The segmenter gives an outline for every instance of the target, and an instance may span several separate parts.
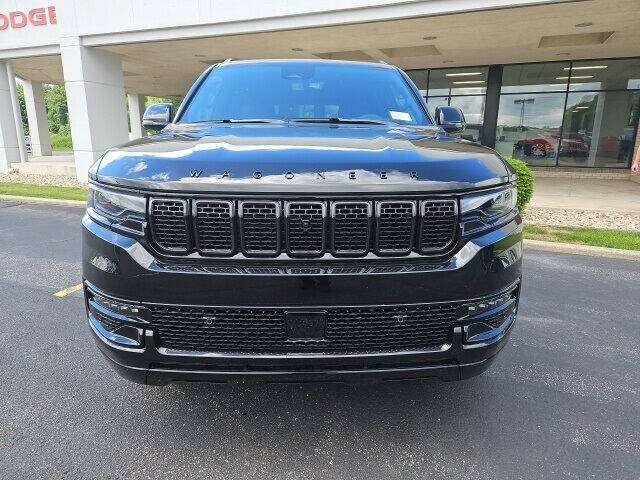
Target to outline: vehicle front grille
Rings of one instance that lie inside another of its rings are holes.
[[[286,202],[285,208],[288,248],[289,253],[297,254],[321,254],[325,248],[325,220],[326,214],[324,202]]]
[[[395,201],[393,202],[379,202],[377,205],[377,251],[381,253],[396,253],[401,254],[408,253],[413,246],[414,234],[415,202]]]
[[[233,202],[225,201],[211,201],[202,200],[194,202],[197,247],[200,252],[205,253],[214,253],[229,254],[233,252],[234,244],[234,213]]]
[[[422,222],[419,242],[421,250],[425,252],[442,250],[448,247],[454,238],[457,225],[457,203],[453,200],[432,200],[421,202],[421,212]]]
[[[278,202],[240,202],[241,234],[242,246],[242,250],[247,253],[251,253],[267,255],[272,254],[277,254],[280,249],[280,206]]]
[[[331,215],[333,223],[332,233],[333,235],[333,252],[339,255],[352,254],[365,254],[369,248],[372,211],[372,207],[370,202],[333,202]]]
[[[183,200],[153,199],[150,202],[150,222],[152,227],[153,237],[156,244],[163,250],[174,252],[186,252],[189,246],[188,237],[187,208],[187,202]]]
[[[185,254],[195,250],[205,256],[227,256],[240,253],[248,257],[274,257],[284,253],[292,257],[319,257],[328,253],[338,257],[360,257],[371,253],[381,256],[403,256],[413,252],[425,255],[444,253],[455,243],[458,227],[457,199],[332,200],[286,201],[261,199],[253,200],[193,199],[151,198],[149,210],[151,237],[160,250],[175,254]]]
[[[152,324],[158,335],[161,346],[169,349],[206,352],[269,353],[344,353],[387,352],[438,348],[451,340],[453,326],[459,304],[454,302],[438,304],[327,308],[325,336],[322,340],[291,341],[287,339],[285,311],[281,309],[191,307],[154,305],[149,307],[152,313]]]

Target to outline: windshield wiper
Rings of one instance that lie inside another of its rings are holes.
[[[224,119],[220,119],[204,120],[190,123],[234,123],[232,124],[241,123],[284,123],[284,121],[280,119],[257,118],[255,119],[239,119],[228,118]]]
[[[363,119],[355,119],[345,118],[331,117],[325,118],[321,117],[315,118],[306,118],[290,118],[287,120],[291,122],[310,123],[320,123],[343,124],[362,124],[385,125],[389,124],[386,122],[373,120]]]

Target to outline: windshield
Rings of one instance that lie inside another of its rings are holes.
[[[403,77],[397,70],[373,65],[341,64],[298,62],[267,62],[256,64],[234,64],[213,68],[199,88],[180,118],[178,123],[251,119],[297,120],[312,119],[342,119],[414,125],[431,125],[429,119]]]

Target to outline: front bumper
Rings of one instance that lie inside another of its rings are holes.
[[[100,350],[121,375],[135,382],[160,385],[176,381],[224,382],[241,379],[254,379],[273,382],[357,381],[370,379],[387,380],[434,378],[447,381],[463,379],[479,374],[489,366],[508,338],[516,318],[521,272],[522,238],[520,217],[499,229],[468,241],[452,258],[436,264],[417,259],[339,262],[271,262],[269,268],[249,264],[184,261],[178,264],[155,257],[138,241],[106,229],[86,216],[83,220],[83,270],[90,328]],[[506,291],[513,291],[514,297],[500,324],[477,326],[482,322],[462,319],[454,324],[448,342],[426,349],[346,354],[309,353],[253,354],[218,352],[185,351],[166,348],[154,328],[153,317],[129,323],[125,338],[110,332],[98,318],[98,313],[109,315],[109,309],[97,311],[91,298],[96,295],[118,302],[139,306],[165,304],[188,306],[249,306],[258,308],[315,309],[360,306],[426,305],[452,301],[467,302],[493,298]]]

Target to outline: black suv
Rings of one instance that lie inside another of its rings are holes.
[[[90,197],[83,223],[83,273],[89,325],[100,350],[120,374],[139,383],[164,384],[174,381],[224,381],[247,378],[271,381],[350,381],[358,379],[467,378],[485,370],[506,341],[516,319],[521,277],[522,235],[513,170],[494,151],[451,136],[465,128],[462,112],[450,107],[437,108],[434,122],[418,90],[400,69],[383,64],[329,61],[274,61],[227,61],[206,70],[188,92],[174,118],[171,104],[152,105],[145,114],[143,125],[160,132],[110,150],[90,168]]]

